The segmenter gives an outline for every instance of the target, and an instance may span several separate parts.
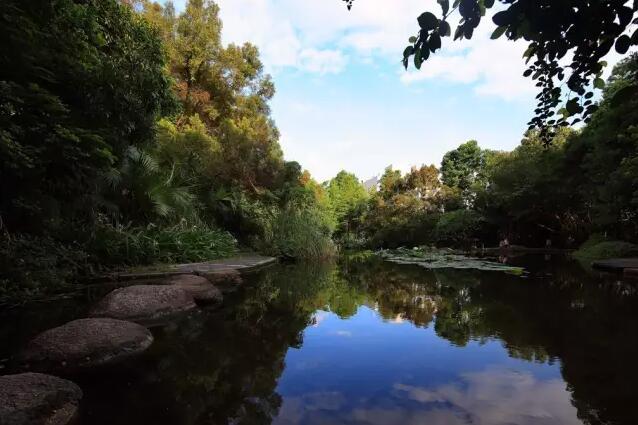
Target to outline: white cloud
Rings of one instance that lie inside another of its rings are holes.
[[[305,49],[299,53],[298,61],[300,68],[306,71],[319,74],[324,74],[331,73],[335,74],[340,72],[345,67],[347,60],[343,53],[338,50],[327,50]]]
[[[476,94],[495,96],[508,100],[514,100],[518,99],[529,100],[537,90],[532,80],[522,77],[523,72],[526,68],[522,55],[526,48],[525,43],[519,42],[512,42],[506,39],[490,40],[492,26],[490,22],[485,22],[477,31],[471,40],[453,41],[446,39],[447,44],[427,61],[422,66],[420,71],[414,69],[400,76],[402,82],[409,84],[425,80],[433,79],[457,83],[475,83],[474,90]]]
[[[435,0],[406,0],[390,5],[384,0],[374,0],[360,1],[349,13],[341,0],[217,0],[221,9],[221,17],[224,23],[223,37],[226,42],[242,43],[248,40],[258,46],[270,71],[285,67],[292,67],[319,74],[340,72],[346,64],[350,55],[364,58],[374,55],[398,62],[408,37],[416,30],[416,16],[425,9],[437,7]]]

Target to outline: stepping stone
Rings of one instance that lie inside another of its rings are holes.
[[[237,286],[243,283],[243,280],[241,274],[238,270],[234,269],[222,269],[211,271],[201,272],[202,275],[206,277],[206,279],[215,285],[223,285],[227,287],[232,287]]]
[[[196,305],[192,296],[184,290],[177,287],[165,285],[135,285],[114,290],[105,296],[93,309],[90,314],[91,317],[104,317],[148,323],[194,309]]]
[[[0,424],[5,425],[66,425],[73,419],[78,409],[79,402],[83,395],[81,389],[73,382],[53,376],[37,373],[23,373],[14,375],[0,376]]]
[[[148,329],[135,323],[107,318],[91,318],[76,320],[56,328],[48,330],[40,334],[30,341],[18,360],[22,366],[36,371],[74,370],[93,367],[117,362],[141,353],[149,347],[153,341],[153,337]]]
[[[166,282],[174,287],[179,288],[185,291],[193,297],[195,301],[203,303],[221,303],[223,299],[223,296],[220,290],[215,286],[209,282],[209,280],[201,276],[188,274],[170,277]]]

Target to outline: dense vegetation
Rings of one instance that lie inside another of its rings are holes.
[[[197,261],[232,254],[241,245],[268,253],[296,257],[322,257],[335,252],[330,236],[333,226],[321,187],[296,163],[284,161],[275,124],[271,118],[268,103],[276,91],[270,77],[264,74],[257,48],[251,44],[222,46],[218,5],[200,0],[190,0],[184,12],[177,14],[170,3],[164,7],[148,1],[118,2],[114,0],[38,0],[30,2],[11,0],[0,3],[0,61],[0,190],[0,221],[2,262],[0,296],[31,295],[61,287],[103,267],[176,261]]]
[[[580,130],[560,129],[547,146],[543,134],[531,130],[512,153],[485,150],[472,140],[444,156],[440,169],[433,165],[416,167],[404,175],[388,166],[377,187],[367,191],[356,176],[344,171],[320,185],[297,162],[285,162],[268,105],[276,90],[270,76],[265,75],[258,49],[251,44],[223,46],[218,6],[211,1],[190,0],[183,12],[177,13],[170,2],[163,5],[146,0],[7,0],[0,3],[0,201],[0,297],[31,296],[58,290],[104,268],[177,261],[198,261],[229,255],[243,248],[288,258],[323,258],[333,255],[338,247],[388,247],[433,244],[450,246],[491,245],[506,237],[510,242],[538,246],[550,239],[555,246],[575,246],[591,237],[599,242],[638,241],[638,99],[616,102],[617,95],[638,84],[638,57],[634,55],[617,66],[588,125]]]

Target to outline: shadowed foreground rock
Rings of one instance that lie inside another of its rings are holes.
[[[163,318],[190,310],[196,307],[193,297],[181,288],[165,285],[136,285],[117,289],[105,296],[92,310],[90,316],[95,317],[109,317],[119,319],[136,321],[148,323]]]
[[[240,285],[244,282],[240,272],[234,269],[223,269],[213,271],[203,272],[202,275],[205,276],[208,281],[220,288],[222,292],[236,289]]]
[[[20,366],[39,371],[64,370],[64,371],[92,367],[116,362],[140,353],[147,349],[153,341],[153,337],[149,330],[142,326],[135,323],[119,320],[104,318],[95,318],[91,319],[79,319],[41,333],[30,342],[19,358]]]
[[[63,425],[69,423],[77,412],[79,401],[82,397],[82,391],[77,385],[70,381],[52,376],[38,373],[25,373],[0,377],[0,425]]]
[[[221,291],[204,277],[195,275],[188,274],[175,276],[167,280],[167,283],[175,287],[182,289],[191,295],[197,302],[217,304],[222,302],[223,298]]]

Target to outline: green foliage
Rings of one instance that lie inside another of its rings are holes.
[[[278,212],[266,230],[263,239],[258,243],[261,250],[271,255],[295,259],[324,259],[336,255],[336,248],[330,237],[330,230],[326,225],[324,218],[319,210],[315,208],[302,208],[290,206]]]
[[[600,242],[596,242],[588,240],[576,251],[572,255],[579,260],[584,261],[589,261],[613,258],[617,258],[630,257],[638,255],[638,245],[622,241],[617,241],[609,240]]]
[[[474,196],[477,190],[484,188],[486,184],[485,170],[488,156],[492,154],[490,151],[482,150],[475,140],[471,140],[448,152],[444,156],[441,163],[441,182],[449,187],[459,189],[462,200],[465,205],[472,205],[474,201]]]
[[[107,266],[112,265],[138,265],[158,263],[174,263],[197,262],[230,256],[238,251],[235,238],[227,232],[204,225],[190,225],[185,222],[171,227],[161,227],[150,225],[143,227],[130,227],[101,225],[96,231],[95,235],[89,243],[90,252],[95,257],[95,261]]]
[[[436,241],[448,246],[471,243],[473,239],[477,239],[484,223],[484,218],[478,212],[471,210],[458,210],[444,213],[439,216],[435,229]]]
[[[360,217],[368,198],[368,194],[362,184],[355,175],[342,170],[332,179],[328,182],[324,184],[325,190],[332,214],[337,225],[335,236],[343,242],[349,245],[356,244],[357,236],[357,232],[360,226]]]
[[[50,237],[39,237],[27,235],[1,235],[0,240],[0,304],[9,300],[29,299],[71,288],[70,284],[80,276],[86,275],[91,271],[89,255],[78,244],[63,244]]]
[[[173,106],[169,80],[165,74],[163,50],[157,34],[145,21],[114,0],[76,2],[71,0],[37,1],[26,2],[9,0],[0,4],[0,98],[0,154],[3,158],[0,168],[0,188],[3,194],[0,204],[0,214],[9,230],[33,230],[46,228],[53,222],[73,216],[85,218],[95,210],[95,191],[102,174],[113,164],[118,164],[129,146],[145,144],[152,138],[155,121],[160,113],[170,111]]]

